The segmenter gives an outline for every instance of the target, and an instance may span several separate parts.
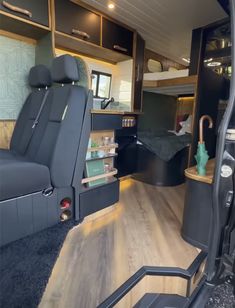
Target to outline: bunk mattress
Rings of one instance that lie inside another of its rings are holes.
[[[144,80],[159,80],[170,79],[182,77],[187,77],[189,74],[189,70],[187,69],[185,69],[183,70],[167,71],[151,73],[145,73],[144,76]]]

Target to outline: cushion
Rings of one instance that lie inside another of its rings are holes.
[[[32,162],[25,161],[21,161],[16,159],[0,159],[0,201],[1,201],[18,197],[36,192],[42,191],[47,188],[51,187],[50,179],[50,175],[48,167]]]
[[[30,69],[29,76],[29,83],[31,87],[37,88],[41,88],[50,87],[52,84],[51,74],[49,70],[46,66],[42,65],[36,65]]]
[[[55,58],[53,61],[51,72],[52,72],[52,78],[54,82],[61,83],[61,84],[74,82],[79,81],[79,74],[76,59],[73,57],[69,55],[62,55],[62,56]]]

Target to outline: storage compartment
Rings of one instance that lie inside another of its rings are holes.
[[[118,115],[102,114],[93,114],[92,117],[92,130],[112,130],[121,129],[122,127],[122,115]]]
[[[212,185],[198,181],[187,178],[186,186],[186,190],[183,221],[182,230],[181,234],[184,240],[193,245],[207,252],[209,239],[211,229],[212,211]]]
[[[84,193],[83,191],[80,195],[80,218],[82,219],[87,216],[114,204],[119,201],[119,182],[120,181],[115,178],[111,178],[107,184],[100,186],[89,188],[84,188]]]
[[[39,0],[9,0],[5,1],[1,1],[0,8],[0,10],[11,14],[28,20],[45,26],[49,26],[49,21],[48,4],[48,0],[43,0],[37,1]]]
[[[103,18],[103,22],[102,41],[102,46],[109,49],[114,50],[120,53],[131,56],[132,58],[133,48],[133,32],[105,18]]]
[[[135,179],[149,184],[160,186],[174,186],[182,184],[185,180],[184,171],[187,167],[188,159],[188,147],[184,148],[175,154],[173,158],[168,161],[167,162],[161,159],[155,154],[142,145],[138,144],[137,151],[137,174],[133,175]]]
[[[70,35],[75,37],[95,44],[100,45],[101,17],[87,9],[69,1],[65,0],[56,0],[55,3],[56,30]]]

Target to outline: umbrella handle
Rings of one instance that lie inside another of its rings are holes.
[[[200,144],[204,143],[203,128],[204,121],[207,120],[209,121],[209,128],[213,128],[213,122],[212,118],[208,115],[204,115],[200,118],[199,123],[199,143],[202,143]]]

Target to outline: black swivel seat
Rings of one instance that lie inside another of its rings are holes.
[[[84,124],[89,116],[93,98],[88,93],[87,89],[75,84],[79,79],[77,64],[75,58],[66,55],[54,59],[52,67],[52,79],[56,85],[50,89],[38,122],[33,133],[28,135],[24,146],[17,148],[17,156],[3,159],[0,158],[0,246],[17,239],[48,227],[58,222],[60,218],[60,201],[64,198],[69,198],[74,209],[75,192],[81,181],[74,182],[74,178],[82,178],[85,156],[89,134],[84,139]],[[25,133],[15,131],[15,135],[25,136]],[[15,144],[12,140],[11,149]],[[30,128],[34,121],[30,121]]]

